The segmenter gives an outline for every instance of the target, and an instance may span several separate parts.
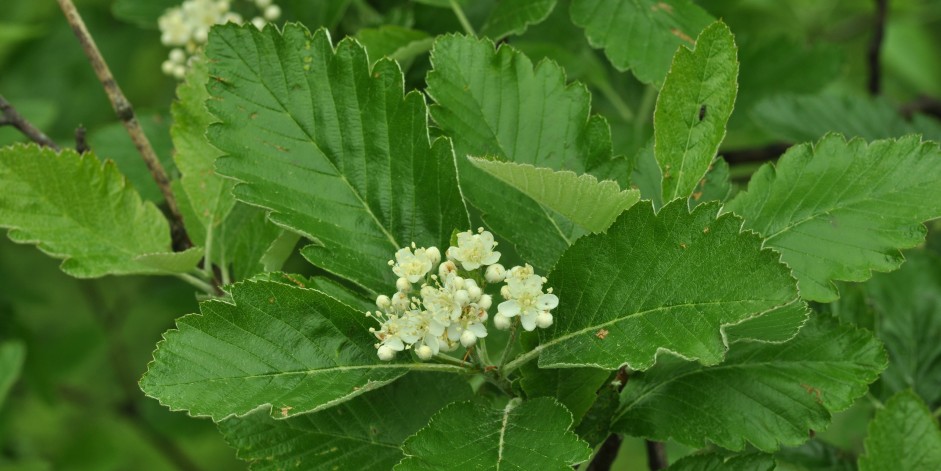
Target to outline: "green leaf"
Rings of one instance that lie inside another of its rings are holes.
[[[814,439],[798,447],[787,448],[775,453],[774,457],[779,469],[783,471],[856,471],[855,455],[850,452],[841,449],[820,439]]]
[[[192,247],[182,252],[165,252],[139,255],[132,260],[137,263],[154,269],[160,272],[171,273],[185,273],[195,269],[198,263],[203,257],[204,252],[202,247]]]
[[[739,455],[731,455],[721,452],[705,452],[686,456],[668,467],[668,471],[772,471],[776,469],[776,463],[772,456],[760,453],[747,453]]]
[[[727,215],[717,218],[718,203],[701,204],[690,213],[684,200],[666,205],[656,215],[649,204],[637,204],[622,214],[605,234],[587,236],[576,242],[564,255],[548,278],[547,286],[553,287],[560,300],[553,326],[540,332],[541,344],[525,356],[539,354],[539,365],[545,367],[589,366],[613,369],[625,364],[635,371],[651,367],[660,351],[668,351],[709,365],[720,363],[728,346],[723,332],[725,328],[797,300],[797,292],[787,267],[779,263],[777,254],[761,248],[761,241],[755,234],[740,232],[741,220]]]
[[[252,471],[297,469],[314,470],[355,469],[360,470],[389,470],[404,457],[400,447],[404,440],[426,425],[433,414],[454,400],[467,400],[473,395],[466,381],[456,377],[441,377],[432,373],[413,373],[380,390],[364,394],[331,409],[277,421],[264,413],[254,413],[243,418],[229,418],[218,425],[228,443],[237,450],[239,458],[251,462]]]
[[[0,407],[1,409],[9,392],[19,377],[22,368],[26,353],[25,345],[19,341],[5,341],[0,343]]]
[[[209,109],[220,121],[209,129],[210,142],[228,154],[216,162],[218,172],[242,181],[233,190],[237,199],[270,210],[269,219],[318,243],[304,248],[303,255],[315,265],[378,293],[394,285],[394,276],[385,263],[397,249],[412,243],[445,247],[452,230],[470,227],[458,187],[452,149],[446,138],[429,142],[425,104],[422,93],[414,91],[403,96],[403,77],[396,63],[383,58],[370,70],[364,48],[352,40],[343,40],[334,50],[325,29],[312,34],[297,24],[288,24],[281,33],[275,28],[258,29],[228,25],[214,28],[207,49],[211,76]]]
[[[892,395],[910,388],[917,392],[930,406],[941,401],[941,344],[937,341],[941,336],[941,258],[928,251],[918,249],[905,252],[906,261],[898,271],[890,274],[878,274],[865,284],[860,285],[863,295],[864,309],[872,309],[874,322],[861,323],[865,327],[874,330],[884,343],[889,354],[889,366],[882,376],[874,393],[883,400],[888,400]],[[855,316],[859,315],[848,300],[841,299],[834,307],[839,311],[850,309]]]
[[[191,235],[202,241],[211,241],[215,233],[235,204],[235,200],[231,193],[235,182],[218,176],[213,167],[215,160],[223,154],[210,144],[206,136],[206,131],[215,120],[206,107],[206,102],[210,97],[206,87],[209,77],[206,59],[193,61],[184,81],[177,88],[177,99],[170,108],[173,121],[170,131],[175,151],[174,160],[181,173],[180,184],[188,199],[194,213],[202,227],[201,233]]]
[[[699,35],[694,51],[681,46],[674,57],[672,66],[658,97],[654,117],[655,155],[663,175],[663,201],[687,197],[692,194],[712,163],[726,132],[726,124],[732,112],[736,94],[738,69],[737,50],[732,33],[726,25],[720,21],[711,25]]]
[[[612,161],[610,131],[603,118],[590,115],[590,96],[586,87],[578,83],[566,85],[564,71],[554,62],[544,61],[535,66],[525,55],[503,44],[496,51],[491,41],[451,35],[438,38],[430,56],[434,67],[427,77],[427,91],[437,104],[431,107],[431,113],[438,125],[454,140],[462,191],[467,201],[484,213],[483,219],[493,231],[513,244],[522,257],[538,269],[547,271],[571,242],[583,233],[566,218],[543,207],[510,186],[488,175],[462,157],[468,156],[487,156],[497,160],[584,173]]]
[[[384,57],[403,63],[412,59],[417,55],[427,52],[431,49],[434,39],[426,32],[393,25],[384,25],[378,28],[364,28],[357,31],[356,37],[365,48],[372,62]],[[408,68],[403,65],[404,70]]]
[[[176,150],[174,157],[182,176],[173,189],[180,197],[183,215],[191,237],[196,244],[211,245],[206,257],[215,265],[227,270],[231,267],[235,281],[269,269],[278,269],[288,254],[282,249],[268,267],[261,260],[275,241],[280,240],[292,250],[298,239],[297,235],[284,231],[268,221],[264,210],[236,202],[231,192],[236,183],[215,173],[214,162],[223,153],[209,143],[206,132],[215,119],[209,112],[205,103],[210,97],[206,87],[209,77],[205,59],[193,62],[184,82],[177,89],[178,99],[171,108],[174,121],[171,132]]]
[[[11,229],[8,236],[15,242],[34,244],[42,251],[55,258],[65,259],[60,268],[67,274],[81,278],[90,278],[113,274],[157,274],[165,271],[137,260],[139,256],[171,251],[170,227],[159,210],[151,202],[143,202],[111,160],[102,164],[93,153],[78,154],[70,149],[60,153],[33,145],[14,145],[0,149],[0,226]]]
[[[747,442],[766,452],[774,451],[782,445],[797,445],[809,439],[808,430],[822,430],[827,427],[832,413],[846,409],[859,397],[866,393],[868,384],[875,380],[886,365],[886,355],[879,341],[866,331],[828,321],[815,320],[808,323],[793,340],[783,344],[737,343],[730,349],[727,360],[718,366],[706,367],[676,358],[662,358],[656,366],[645,372],[633,374],[622,393],[622,406],[612,428],[626,434],[657,440],[671,439],[695,447],[703,446],[707,440],[730,450],[742,450]]]
[[[164,201],[164,196],[154,180],[153,176],[129,135],[122,122],[116,121],[90,132],[87,138],[89,147],[97,155],[114,161],[120,171],[141,195],[142,199],[159,204]],[[170,122],[164,114],[139,114],[138,120],[165,171],[172,176],[174,172],[174,163],[171,157],[173,146],[170,137]]]
[[[860,471],[876,471],[892,469],[907,470],[920,470],[941,469],[941,432],[936,419],[918,396],[913,391],[902,391],[887,402],[884,409],[878,411],[869,425],[865,446],[866,452],[859,459],[858,463]]]
[[[730,169],[728,163],[721,157],[717,157],[710,166],[707,173],[697,184],[689,199],[689,203],[691,207],[710,201],[718,201],[723,202],[727,200],[733,192],[733,186],[730,180]]]
[[[569,430],[572,424],[572,414],[553,399],[539,398],[521,402],[517,399],[512,400],[501,410],[470,402],[454,403],[433,416],[429,424],[406,441],[402,448],[407,457],[394,467],[397,471],[456,469],[509,469],[570,470],[573,465],[587,460],[591,454],[590,447]]]
[[[481,30],[481,35],[497,39],[512,35],[522,35],[532,24],[537,24],[545,20],[556,6],[557,0],[503,0],[497,3]]]
[[[207,416],[218,422],[232,415],[242,416],[256,409],[270,407],[272,416],[283,417],[321,410],[387,384],[411,370],[458,371],[462,369],[448,365],[390,362],[379,362],[373,344],[375,340],[368,331],[369,321],[362,313],[321,292],[275,282],[248,281],[231,286],[232,304],[217,299],[200,303],[201,314],[186,315],[177,321],[177,329],[166,332],[140,385],[144,392],[174,410],[186,410],[193,416]]]
[[[279,270],[287,258],[293,251],[300,237],[295,233],[283,230],[268,221],[264,211],[238,202],[228,215],[216,237],[214,261],[221,266],[231,266],[234,280],[242,280],[260,272]]]
[[[551,169],[535,167],[531,165],[492,161],[478,158],[469,158],[472,164],[505,183],[512,186],[538,203],[566,217],[586,230],[597,233],[603,232],[617,217],[623,211],[639,201],[640,193],[636,190],[621,190],[617,182],[609,180],[601,181],[589,174],[578,175],[570,171],[555,171]]]
[[[803,142],[816,140],[828,133],[835,132],[851,137],[861,137],[868,140],[896,138],[915,133],[924,134],[926,139],[941,140],[941,124],[918,114],[912,121],[905,120],[886,99],[844,94],[797,95],[785,94],[768,98],[757,103],[751,111],[751,119],[770,135],[787,142]]]
[[[594,48],[604,48],[606,55],[614,67],[621,71],[630,70],[639,81],[650,84],[661,84],[670,68],[671,58],[680,45],[694,45],[694,37],[715,20],[705,11],[688,0],[679,0],[668,3],[655,0],[573,0],[570,13],[573,22],[584,29],[589,42]]]
[[[809,312],[808,308],[805,302],[798,300],[742,322],[728,327],[725,331],[726,336],[730,343],[744,340],[777,343],[785,342],[793,338],[807,321]]]
[[[598,391],[609,376],[610,371],[592,368],[558,369],[546,369],[538,368],[534,363],[529,363],[521,368],[522,379],[520,385],[528,398],[543,397],[551,397],[556,399],[572,413],[575,423],[579,423],[584,415],[597,399]]]
[[[610,435],[610,428],[611,420],[619,406],[619,393],[622,382],[612,381],[600,389],[594,402],[584,415],[574,430],[578,436],[593,446],[600,444]],[[563,374],[570,369],[557,369],[551,370],[543,369],[542,371],[556,371]]]
[[[894,140],[875,141],[869,145],[858,138],[847,142],[841,136],[828,135],[815,145],[804,144],[790,148],[775,165],[767,163],[753,175],[747,190],[729,202],[724,211],[737,213],[745,219],[744,228],[758,232],[766,239],[764,245],[780,252],[782,260],[792,268],[804,299],[827,302],[837,299],[839,294],[832,280],[863,281],[871,277],[871,271],[890,271],[898,268],[904,259],[898,249],[913,247],[925,239],[925,229],[921,222],[941,215],[941,153],[935,143],[922,143],[916,135]]]

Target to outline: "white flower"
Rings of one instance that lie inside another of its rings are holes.
[[[527,265],[514,267],[507,274],[506,285],[500,290],[506,300],[498,305],[498,314],[510,318],[520,315],[522,327],[528,331],[533,331],[537,326],[546,327],[552,325],[552,315],[548,312],[558,306],[559,298],[550,292],[544,294],[542,289],[545,278],[535,275],[534,271],[531,266]]]
[[[396,260],[393,266],[393,272],[400,277],[406,278],[411,283],[416,283],[423,279],[433,268],[432,260],[425,248],[419,248],[414,250],[406,246],[395,253]]]
[[[447,248],[447,254],[449,258],[461,264],[464,269],[469,271],[478,269],[481,265],[491,265],[498,262],[501,255],[500,252],[492,251],[497,244],[491,233],[480,228],[477,234],[473,234],[470,230],[457,234],[457,239],[458,245]]]

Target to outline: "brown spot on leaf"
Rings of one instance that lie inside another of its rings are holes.
[[[689,43],[694,45],[695,41],[688,35],[683,32],[677,28],[672,28],[671,33],[681,39]]]
[[[705,234],[709,233],[710,229],[708,226],[704,228],[702,232]]]
[[[268,301],[270,304],[274,304],[276,300],[275,297],[270,297],[268,300]]]
[[[819,389],[814,387],[807,384],[801,383],[801,386],[810,394],[815,395],[815,401],[819,404],[823,404],[821,391]]]
[[[659,10],[661,10],[668,13],[672,13],[674,8],[670,5],[666,3],[662,2],[659,2],[651,6],[651,10],[655,12]]]
[[[694,200],[697,201],[702,197],[703,193],[702,191],[698,191],[700,192],[695,192],[691,195]]]
[[[595,335],[598,339],[603,340],[608,336],[609,332],[608,330],[602,328],[598,330],[595,334]]]
[[[293,409],[293,407],[289,406],[284,406],[280,408],[281,412],[281,415],[283,418],[288,416],[291,409]]]

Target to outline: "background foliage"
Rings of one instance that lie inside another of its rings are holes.
[[[213,423],[170,411],[145,396],[137,386],[159,338],[181,314],[199,311],[191,287],[175,279],[139,276],[80,280],[64,275],[56,262],[32,248],[3,239],[0,250],[0,469],[140,469],[245,469]],[[868,53],[875,23],[874,1],[683,0],[674,7],[688,10],[697,30],[721,17],[735,35],[739,59],[738,94],[729,117],[720,98],[707,111],[708,119],[729,119],[720,154],[728,164],[717,162],[693,199],[720,199],[737,193],[761,162],[778,158],[786,145],[817,140],[830,131],[871,140],[919,133],[930,139],[941,139],[938,102],[941,90],[941,3],[925,0],[891,0],[882,49],[880,94],[868,93]],[[632,185],[655,203],[673,190],[660,187],[660,171],[653,156],[656,88],[664,83],[673,50],[684,40],[676,35],[643,47],[622,47],[639,41],[585,20],[597,3],[622,4],[646,11],[657,2],[584,0],[533,1],[522,22],[507,19],[508,1],[459,1],[473,27],[494,39],[505,39],[530,59],[478,46],[479,61],[512,64],[549,57],[562,67],[541,65],[543,76],[519,78],[536,100],[548,100],[547,84],[576,79],[588,86],[552,96],[555,112],[576,117],[598,113],[610,123],[612,148],[599,150],[586,143],[581,152],[598,152],[598,168],[565,168],[606,178],[620,174],[624,199],[634,201],[625,174],[633,167]],[[843,296],[833,304],[811,306],[818,311],[874,331],[887,347],[889,367],[867,396],[834,417],[831,426],[806,445],[781,451],[776,460],[797,470],[855,463],[867,434],[875,437],[915,428],[930,430],[936,423],[906,422],[923,400],[935,415],[941,402],[941,352],[936,341],[941,332],[941,240],[930,225],[927,245],[909,250],[900,270],[864,282],[827,285],[830,273],[819,276],[821,290],[809,298],[829,302],[837,289]],[[75,126],[85,125],[94,152],[113,160],[146,200],[161,203],[160,193],[108,105],[107,100],[55,2],[5,1],[0,26],[0,93],[62,146],[72,146]],[[406,90],[426,90],[436,103],[430,112],[445,131],[475,129],[453,118],[452,110],[480,90],[452,90],[428,70],[457,71],[465,64],[452,60],[448,43],[429,56],[433,35],[464,31],[458,17],[441,1],[284,0],[284,19],[329,29],[335,43],[349,34],[365,45],[372,61],[385,54],[402,63]],[[197,154],[204,141],[170,133],[171,120],[193,119],[183,102],[171,111],[176,81],[158,73],[165,54],[154,19],[174,1],[88,0],[76,2],[122,87],[136,109],[164,165],[172,172],[200,163],[184,159],[187,150]],[[519,164],[533,163],[525,141],[506,146],[509,135],[481,136],[468,132],[454,144],[461,154],[521,147],[525,151],[503,156]],[[513,183],[547,177],[508,164],[461,162],[462,172],[492,172],[493,178]],[[642,440],[626,439],[614,468],[635,469],[646,467]],[[638,377],[623,394],[642,395],[648,381],[699,365],[665,363]],[[565,202],[556,202],[561,217],[571,217],[572,231],[597,232],[596,221],[577,221]],[[671,462],[688,453],[696,434],[666,442]],[[654,394],[632,408],[609,412],[626,421],[649,407],[663,407]],[[284,270],[311,276],[317,273],[295,252]],[[315,437],[329,416],[309,416],[299,425]],[[227,435],[265,425],[251,418],[222,427]],[[520,252],[549,268],[559,251],[525,253],[525,246]],[[716,387],[716,378],[690,371],[692,388]],[[775,192],[771,182],[768,189],[750,189],[733,203],[761,214],[762,208],[747,205],[755,190]],[[683,459],[677,468],[724,460],[715,454]],[[231,201],[218,203],[249,221],[259,216]],[[638,65],[639,56],[667,45],[666,57]],[[0,146],[22,140],[13,128],[0,127]],[[899,461],[885,454],[860,461],[860,468],[880,469],[881,460]],[[768,461],[765,455],[735,457],[749,468]],[[251,172],[250,164],[235,158],[228,172]],[[199,182],[182,181],[191,198],[200,198]],[[482,206],[497,204],[472,191],[464,196]],[[809,149],[792,149],[793,159],[812,157]],[[593,416],[573,398],[568,409]],[[538,389],[537,372],[530,372],[533,390]],[[376,457],[396,464],[399,455]],[[486,103],[477,117],[487,123]],[[643,32],[644,16],[632,15]],[[282,235],[273,231],[264,235],[273,241]],[[897,459],[921,459],[909,452]],[[525,193],[539,201],[538,189]],[[716,443],[737,446],[716,436]],[[932,178],[926,171],[913,177]]]

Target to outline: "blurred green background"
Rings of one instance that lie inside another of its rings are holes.
[[[210,422],[170,412],[136,388],[155,345],[177,317],[197,310],[194,289],[175,279],[136,277],[75,280],[59,272],[57,263],[32,247],[16,245],[0,239],[0,340],[26,346],[22,372],[0,409],[0,470],[213,470],[244,469]],[[882,92],[876,97],[867,92],[867,53],[874,29],[874,1],[760,0],[710,0],[697,3],[729,24],[736,36],[741,64],[740,91],[722,154],[731,162],[733,179],[741,184],[760,162],[776,157],[765,150],[814,139],[832,130],[873,139],[917,132],[934,139],[941,138],[937,100],[941,92],[941,1],[892,0],[890,6],[881,61]],[[0,17],[0,94],[61,145],[74,146],[74,130],[81,125],[88,129],[90,146],[102,157],[113,159],[144,196],[158,202],[160,195],[115,115],[54,0],[4,0]],[[159,71],[168,51],[160,42],[155,19],[174,0],[75,0],[79,10],[170,173],[174,173],[168,119],[176,81]],[[610,120],[617,153],[634,157],[650,137],[653,88],[609,66],[602,52],[593,50],[568,17],[568,1],[560,1],[548,20],[506,40],[536,59],[548,56],[564,65],[571,79],[583,80],[593,91],[593,108]],[[329,27],[335,38],[357,34],[374,56],[400,49],[379,26],[394,25],[412,30],[413,38],[463,30],[452,11],[429,0],[281,0],[282,21],[300,21],[310,28]],[[839,453],[858,453],[873,404],[865,397],[857,406],[835,418],[834,426],[820,436]],[[401,56],[409,87],[421,89],[428,64],[427,44]],[[618,469],[646,469],[642,440],[628,440],[623,447]],[[473,25],[481,26],[497,0],[465,0],[461,3]],[[859,304],[843,303],[837,313],[857,320],[867,305],[865,289],[859,287]],[[23,139],[13,128],[0,126],[0,146]],[[306,271],[304,261],[294,258],[286,270]],[[674,458],[687,450],[668,445]]]

